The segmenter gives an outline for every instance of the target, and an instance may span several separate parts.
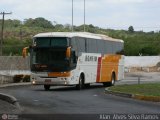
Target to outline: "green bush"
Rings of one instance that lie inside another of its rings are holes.
[[[30,75],[26,75],[21,74],[17,75],[14,75],[13,80],[14,83],[18,83],[23,81],[24,82],[30,82]]]
[[[13,80],[14,83],[18,83],[21,82],[23,78],[23,74],[18,74],[20,75],[14,75]]]
[[[30,82],[30,75],[24,75],[23,78],[23,82]]]

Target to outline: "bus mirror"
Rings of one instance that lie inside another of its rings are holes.
[[[70,58],[71,54],[71,47],[68,47],[66,51],[66,57],[69,58]]]
[[[24,47],[26,48],[23,48],[22,55],[24,59],[27,55],[27,53],[28,47]]]

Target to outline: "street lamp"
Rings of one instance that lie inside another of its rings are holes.
[[[85,9],[86,5],[85,0],[84,1],[84,33],[86,31],[85,28],[85,19],[86,17],[85,12],[86,10]],[[73,11],[74,13],[73,8],[73,0],[72,1],[72,33],[74,31],[73,26]]]
[[[85,31],[85,0],[84,1],[84,33]]]
[[[72,1],[72,33],[73,31],[73,0]]]

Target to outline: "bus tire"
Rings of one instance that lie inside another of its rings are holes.
[[[115,84],[115,80],[116,78],[115,73],[112,73],[111,82],[110,81],[110,86],[114,86]]]
[[[105,87],[114,86],[115,84],[115,77],[116,79],[115,73],[112,73],[111,80],[111,82],[104,82],[103,85]]]
[[[79,78],[79,83],[80,84],[76,85],[76,89],[79,90],[83,89],[84,87],[84,76],[81,74]]]
[[[44,85],[44,88],[47,92],[50,88],[50,85]]]
[[[86,86],[84,87],[89,88],[90,87],[90,83],[88,83],[84,85]]]

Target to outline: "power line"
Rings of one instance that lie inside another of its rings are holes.
[[[2,23],[1,34],[0,47],[0,56],[4,55],[3,54],[2,50],[3,44],[3,38],[4,24],[4,16],[8,14],[13,14],[10,12],[11,13],[1,12],[0,15],[2,15]]]

